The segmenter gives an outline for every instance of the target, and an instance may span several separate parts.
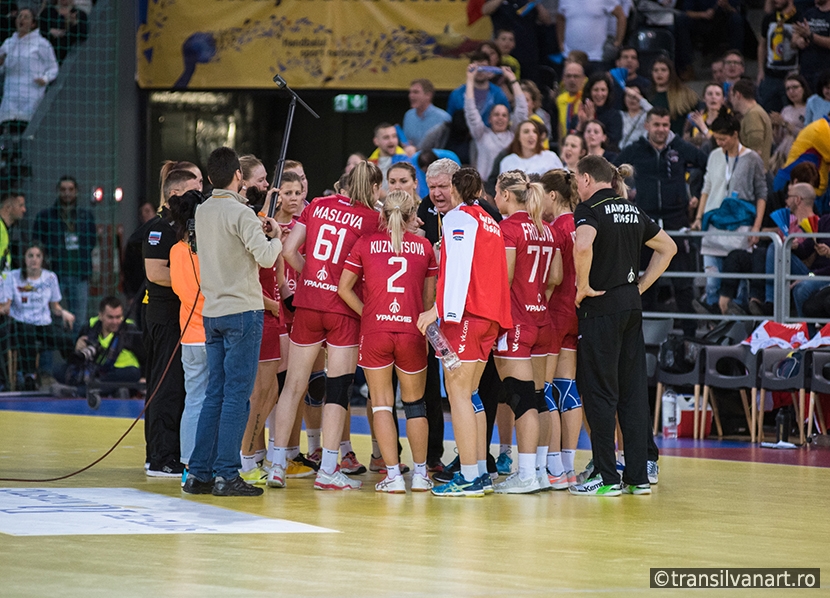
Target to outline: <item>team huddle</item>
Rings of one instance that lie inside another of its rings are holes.
[[[449,202],[435,202],[439,239],[433,244],[424,237],[414,188],[384,191],[384,174],[375,164],[361,160],[340,183],[336,194],[315,199],[287,221],[265,217],[268,201],[280,201],[280,193],[270,193],[259,216],[267,235],[245,245],[259,268],[267,319],[274,319],[276,335],[263,330],[259,354],[288,361],[277,401],[252,401],[246,432],[233,431],[230,446],[239,437],[242,448],[241,478],[230,483],[233,473],[219,472],[223,443],[222,423],[203,434],[204,421],[215,419],[202,413],[196,438],[215,438],[214,466],[191,466],[183,491],[227,495],[261,495],[258,485],[285,487],[298,451],[299,416],[325,349],[325,403],[322,410],[322,447],[314,487],[323,490],[359,489],[362,483],[347,475],[346,458],[338,464],[356,366],[362,367],[368,384],[371,428],[387,474],[375,487],[378,492],[406,493],[406,467],[400,463],[394,407],[399,386],[414,465],[408,487],[412,491],[430,491],[436,496],[483,496],[491,492],[512,494],[569,489],[575,493],[599,494],[608,484],[586,487],[591,467],[578,479],[573,460],[582,421],[582,404],[576,385],[578,323],[574,208],[579,202],[577,175],[561,168],[532,179],[517,169],[499,175],[494,202],[502,218],[498,223],[484,197],[480,173],[445,159],[428,166],[427,181],[450,181]],[[458,451],[457,468],[432,481],[427,471],[427,407],[424,399],[429,357],[425,333],[435,322],[460,362],[442,372]],[[489,443],[483,403],[477,390],[491,353],[503,388],[503,408],[515,423],[519,468],[495,486],[486,465]],[[227,193],[240,204],[241,171],[228,180],[215,181],[208,163],[209,176],[217,190],[195,212],[197,238],[212,202],[228,201]],[[228,380],[215,375],[210,355],[214,318],[205,318],[211,384],[204,405],[219,405],[224,423],[229,391]],[[416,179],[406,163],[390,166],[386,181]],[[257,464],[249,449],[262,444],[266,418],[269,427],[267,455]],[[212,283],[206,280],[201,242],[199,252],[208,314]],[[639,479],[628,486],[634,494],[646,493],[648,484]],[[231,358],[225,341],[224,377]]]

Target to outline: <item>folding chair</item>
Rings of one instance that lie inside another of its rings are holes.
[[[740,345],[730,346],[707,346],[705,350],[703,382],[703,396],[701,420],[703,424],[699,429],[701,439],[705,430],[705,418],[710,396],[710,388],[733,389],[739,389],[752,443],[755,443],[755,410],[758,382],[758,356],[752,354],[748,346]],[[718,369],[718,363],[726,364],[725,360],[730,358],[736,360],[743,368],[743,372],[733,374],[721,373]],[[717,403],[712,395],[712,408],[719,439],[723,437],[723,433]],[[746,393],[747,388],[751,389],[751,396],[753,408],[751,414]]]
[[[799,434],[800,442],[803,446],[805,439],[804,423],[803,419],[805,400],[805,373],[806,365],[802,359],[797,371],[786,377],[779,375],[779,364],[794,351],[790,349],[783,349],[776,347],[771,347],[763,350],[762,355],[762,366],[759,372],[759,382],[760,394],[757,407],[758,441],[762,442],[764,437],[763,426],[764,403],[766,391],[787,391],[798,390],[797,419],[799,423]],[[755,416],[756,404],[753,400],[753,419]]]
[[[830,375],[830,368],[827,367],[830,362],[830,352],[824,351],[810,351],[808,354],[810,358],[810,366],[811,374],[808,380],[810,393],[808,416],[808,429],[807,433],[808,437],[812,437],[812,433],[813,421],[817,410],[818,413],[818,427],[821,434],[826,434],[827,432],[824,421],[825,421],[820,402],[816,398],[816,393],[826,393],[830,394],[830,377],[825,372],[826,367]]]

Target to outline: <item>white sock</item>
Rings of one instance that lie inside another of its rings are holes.
[[[500,444],[499,447],[499,455],[504,454],[506,454],[510,455],[512,451],[512,449],[511,445],[507,444]]]
[[[547,454],[547,467],[549,472],[554,476],[558,476],[564,473],[564,469],[560,452],[552,452]]]
[[[241,457],[241,465],[242,463],[241,471],[246,472],[251,471],[257,467],[257,461],[254,455],[247,456],[240,453]]]
[[[351,441],[341,441],[340,446],[340,450],[341,458],[345,458],[345,457],[349,452],[353,452]]]
[[[274,446],[273,449],[273,455],[272,464],[279,465],[283,468],[285,468],[287,464],[287,447],[278,447]]]
[[[624,451],[620,451],[617,460],[620,464],[625,465],[625,462]]]
[[[484,475],[484,474],[488,473],[487,468],[487,460],[485,459],[483,460],[478,460],[477,462],[478,472],[478,476]]]
[[[273,463],[274,457],[274,443],[273,438],[269,438],[268,443],[267,453],[266,454],[266,458],[269,462]]]
[[[389,479],[393,479],[401,475],[400,468],[400,463],[395,465],[387,465],[387,476]]]
[[[540,470],[540,472],[545,468],[547,464],[548,446],[538,446],[535,454],[536,458],[535,465],[536,463],[536,469]]]
[[[575,450],[569,449],[563,449],[561,452],[561,456],[563,467],[565,471],[574,471]]]
[[[461,473],[463,478],[467,481],[473,481],[479,477],[479,469],[477,465],[461,465]]]
[[[382,455],[381,454],[377,441],[373,436],[371,440],[372,444],[372,455],[370,455],[374,458],[378,458]]]
[[[265,458],[267,454],[267,453],[266,449],[260,449],[262,450],[257,450],[254,455],[256,459],[257,463],[262,462]]]
[[[426,463],[414,463],[414,474],[421,475],[419,476],[427,477],[428,475]]]
[[[533,478],[536,474],[536,455],[533,453],[518,453],[518,467],[519,479],[526,480]]]
[[[321,428],[317,428],[315,429],[307,429],[308,449],[308,453],[312,453],[321,447]]]
[[[322,459],[320,467],[321,470],[328,474],[333,474],[337,467],[338,452],[329,450],[324,448],[322,452]]]
[[[293,460],[299,455],[300,451],[300,447],[299,446],[296,446],[292,447],[288,447],[287,452],[287,459],[289,460]]]

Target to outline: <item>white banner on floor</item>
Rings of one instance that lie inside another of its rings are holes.
[[[37,488],[0,488],[0,533],[18,536],[95,535],[178,534],[318,533],[335,532],[328,529],[285,520],[268,518],[200,503],[195,500],[175,498],[128,488],[73,488],[59,489]],[[245,500],[231,498],[226,501]]]

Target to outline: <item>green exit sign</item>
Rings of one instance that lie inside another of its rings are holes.
[[[368,99],[367,95],[361,94],[340,94],[335,96],[333,101],[334,111],[337,113],[362,113],[367,112],[368,106]]]

